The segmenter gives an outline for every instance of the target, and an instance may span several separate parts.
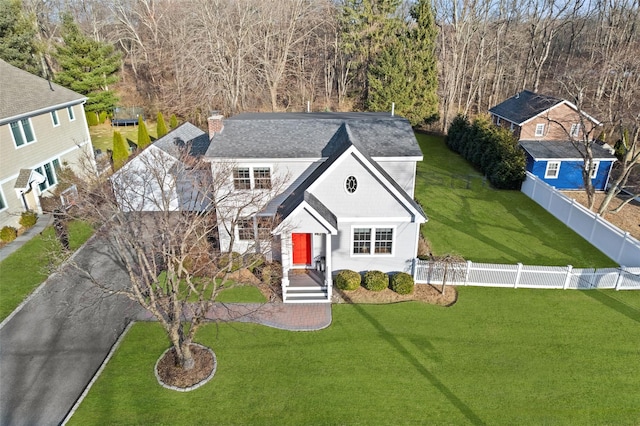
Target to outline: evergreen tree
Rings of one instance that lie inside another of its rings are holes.
[[[109,44],[92,40],[83,34],[69,13],[62,16],[62,31],[63,45],[58,45],[55,56],[61,70],[56,73],[55,81],[63,86],[89,97],[85,106],[85,111],[110,111],[116,106],[118,99],[113,92],[108,89],[108,85],[113,84],[118,81],[117,71],[120,65],[120,54],[114,51],[114,47]]]
[[[175,129],[178,125],[178,120],[175,114],[172,114],[170,118],[170,120],[169,124],[172,129]]]
[[[141,115],[138,118],[138,136],[137,145],[139,150],[143,150],[150,145],[151,141],[146,125]]]
[[[159,111],[157,115],[157,137],[158,139],[166,135],[168,132],[164,118],[161,112]]]
[[[22,4],[21,0],[0,0],[0,58],[17,67],[36,75],[42,75],[42,69],[39,64],[38,57],[38,50],[35,41],[37,30],[33,21],[23,13]]]
[[[389,111],[393,102],[397,114],[408,118],[413,126],[436,120],[438,111],[437,86],[437,73],[434,47],[436,32],[430,0],[420,0],[410,9],[415,22],[409,29],[400,29],[394,39],[387,44],[369,69],[367,77],[369,88],[366,106],[371,111]]]
[[[113,167],[114,171],[122,167],[126,162],[129,156],[129,152],[127,144],[124,139],[121,133],[117,131],[114,131],[113,142],[113,148],[112,157]]]

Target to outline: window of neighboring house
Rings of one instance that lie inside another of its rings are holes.
[[[501,124],[501,120],[500,117],[496,116],[496,125],[500,126],[499,125]]]
[[[254,189],[271,189],[271,183],[270,168],[266,167],[257,167],[253,169],[254,183]]]
[[[261,241],[267,241],[271,239],[272,223],[271,219],[267,218],[257,218],[257,229],[258,239]]]
[[[53,110],[55,111],[51,111],[51,119],[52,117],[53,126],[56,127],[60,125],[59,119],[58,116],[57,111]]]
[[[580,133],[580,125],[578,124],[572,124],[571,127],[570,132],[570,136],[573,137],[578,137]]]
[[[6,201],[5,201],[3,192],[2,191],[0,187],[0,211],[2,211],[6,209],[7,207]]]
[[[253,218],[245,218],[243,219],[239,219],[236,226],[238,231],[238,239],[246,241],[247,240],[254,240],[254,226],[253,228],[254,223]]]
[[[46,190],[57,183],[57,177],[56,172],[60,170],[60,164],[58,159],[56,159],[51,162],[45,164],[39,167],[35,168],[35,170],[42,175],[45,176],[45,180],[38,186],[41,192]]]
[[[515,128],[514,123],[510,123],[510,131],[513,132],[514,132]]]
[[[592,166],[589,174],[591,179],[592,179],[596,178],[599,166],[599,161],[592,161]]]
[[[250,172],[249,168],[234,168],[233,173],[234,189],[238,190],[245,189],[251,189],[251,183]]]
[[[550,179],[554,179],[558,177],[560,165],[560,162],[554,161],[548,161],[545,173],[545,178]]]
[[[30,119],[26,118],[21,120],[10,123],[10,126],[15,145],[18,147],[34,142],[35,142],[35,136],[31,124]]]
[[[379,255],[392,254],[393,252],[393,240],[394,228],[384,227],[377,228],[373,227],[371,228],[353,228],[353,239],[352,254],[356,255],[369,254]]]
[[[536,137],[540,137],[544,135],[545,124],[536,124],[535,135]]]
[[[68,106],[67,109],[68,114],[69,118],[69,121],[74,121],[75,119],[74,111],[72,106]]]

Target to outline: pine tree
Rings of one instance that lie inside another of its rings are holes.
[[[159,111],[157,115],[157,137],[158,139],[166,135],[168,132],[164,118],[161,112]]]
[[[114,131],[113,142],[113,150],[112,157],[113,167],[114,171],[122,167],[126,162],[129,156],[129,152],[127,144],[124,139],[121,133],[117,131]]]
[[[172,114],[170,118],[170,120],[169,124],[172,129],[175,129],[177,126],[178,128],[178,120],[175,114]]]
[[[38,59],[38,50],[35,42],[35,38],[37,30],[33,22],[24,14],[21,0],[0,0],[0,58],[17,67],[36,75],[41,75],[42,71]]]
[[[139,150],[143,150],[150,145],[151,141],[146,125],[141,115],[138,118],[138,134],[137,145]]]
[[[116,106],[118,99],[113,92],[108,89],[109,85],[118,81],[117,71],[120,65],[120,54],[114,51],[114,47],[109,44],[92,40],[83,34],[69,13],[62,16],[62,31],[63,45],[59,45],[56,50],[56,59],[61,69],[55,76],[55,81],[65,87],[87,96],[88,100],[85,106],[85,111],[110,111]]]

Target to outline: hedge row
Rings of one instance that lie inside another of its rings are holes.
[[[362,277],[360,273],[350,270],[342,270],[337,275],[335,281],[337,289],[348,291],[352,291],[357,289],[361,284],[370,291],[381,291],[387,288],[390,288],[399,294],[409,294],[413,291],[414,285],[413,277],[409,274],[402,272],[391,275],[391,280],[386,273],[379,271],[367,271]]]
[[[452,122],[448,130],[446,141],[449,148],[458,153],[482,171],[494,187],[500,189],[520,189],[521,185],[525,178],[525,158],[524,153],[517,145],[517,140],[509,130],[492,125],[486,118],[477,118],[471,123],[466,116],[459,114]]]

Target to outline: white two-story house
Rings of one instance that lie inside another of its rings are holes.
[[[58,182],[57,170],[66,165],[74,168],[85,158],[89,160],[89,164],[93,164],[93,151],[86,121],[83,105],[87,98],[82,95],[24,71],[0,60],[0,227],[7,226],[17,227],[20,213],[29,210],[41,213],[40,197],[49,195]]]
[[[283,301],[288,302],[312,300],[330,301],[332,276],[344,268],[357,271],[410,272],[417,249],[420,227],[427,219],[421,208],[414,200],[416,163],[423,158],[410,124],[406,119],[385,113],[247,113],[224,119],[220,115],[209,118],[210,144],[204,158],[212,164],[213,173],[221,169],[220,164],[233,165],[228,184],[235,201],[225,206],[241,206],[244,216],[235,218],[235,227],[224,223],[234,212],[218,211],[220,247],[244,252],[247,247],[258,247],[271,239],[270,255],[282,263],[283,271]],[[292,286],[290,278],[304,269],[314,269],[322,275],[321,289],[302,289]],[[260,197],[264,192],[271,200],[265,205]],[[258,200],[253,211],[246,200]]]

